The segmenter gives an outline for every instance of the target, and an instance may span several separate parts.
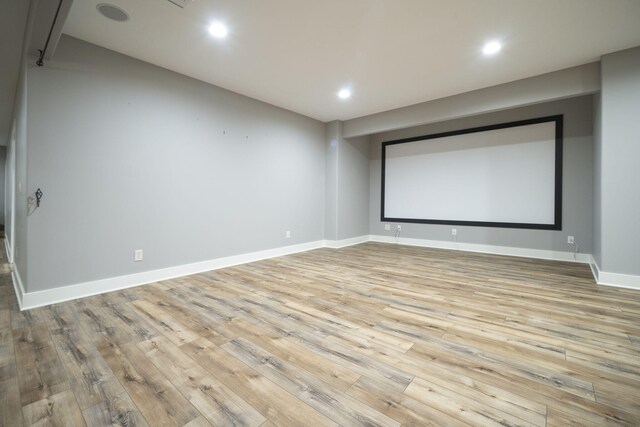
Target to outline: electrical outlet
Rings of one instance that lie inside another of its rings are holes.
[[[457,230],[456,228],[452,228],[451,230],[451,234],[452,236],[456,236],[457,234]]]
[[[385,230],[388,231],[391,229],[391,225],[389,224],[385,224],[384,227]]]
[[[575,244],[575,241],[574,236],[568,236],[567,241],[568,244]]]
[[[291,231],[287,230],[285,234],[286,239],[287,238],[290,238],[291,236]]]
[[[401,225],[397,225],[397,226],[396,230],[399,231],[401,231]]]
[[[134,251],[134,261],[138,262],[143,260],[143,250],[141,249],[139,249]]]

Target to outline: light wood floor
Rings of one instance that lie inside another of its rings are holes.
[[[524,425],[531,426],[640,425],[640,292],[596,286],[586,265],[368,243],[339,250],[323,249],[172,280],[19,313],[8,273],[0,275],[0,425],[52,425],[200,426],[204,425],[291,426],[327,426]]]

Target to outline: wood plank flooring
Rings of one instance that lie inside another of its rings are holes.
[[[640,291],[596,286],[586,265],[372,243],[337,249],[322,249],[200,274],[22,312],[18,310],[8,269],[0,269],[0,426],[62,425],[77,426],[417,426],[563,426],[640,425]]]

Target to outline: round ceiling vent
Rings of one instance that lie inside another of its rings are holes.
[[[106,3],[101,3],[96,6],[96,8],[100,14],[109,19],[119,22],[124,22],[129,20],[128,14],[122,9],[114,5]]]

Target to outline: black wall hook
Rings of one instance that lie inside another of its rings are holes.
[[[36,207],[39,207],[40,205],[41,200],[43,196],[43,193],[39,187],[35,193],[36,199]]]

